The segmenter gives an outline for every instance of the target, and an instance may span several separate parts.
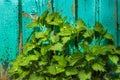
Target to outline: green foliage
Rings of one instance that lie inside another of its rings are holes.
[[[31,40],[28,42],[26,44],[23,48],[23,53],[18,56],[16,60],[11,63],[11,67],[9,71],[10,75],[9,75],[12,80],[41,80],[106,80],[115,79],[117,80],[119,78],[120,68],[119,61],[120,63],[119,55],[120,57],[120,50],[116,49],[116,47],[114,44],[114,40],[111,34],[107,33],[107,31],[103,29],[102,25],[100,23],[96,23],[94,27],[94,29],[87,28],[84,22],[80,19],[76,21],[75,26],[71,26],[71,24],[65,21],[66,17],[62,18],[59,13],[53,13],[49,14],[49,12],[45,11],[35,22],[31,22],[28,26],[30,28],[38,28],[46,26],[47,30],[43,32],[38,31],[34,31],[32,35],[31,36]],[[71,41],[75,45],[77,45],[75,50],[74,54],[70,54],[70,49],[69,47]],[[80,46],[83,51],[79,50]],[[77,38],[77,44],[75,42]],[[114,76],[113,74],[114,71]]]
[[[79,79],[82,80],[88,80],[89,79],[90,80],[91,78],[91,74],[92,76],[91,72],[85,72],[85,70],[81,70],[78,75]]]

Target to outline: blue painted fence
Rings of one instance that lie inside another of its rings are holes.
[[[28,30],[27,25],[27,24],[32,20],[24,17],[25,16],[20,16],[20,14],[18,14],[23,12],[19,12],[20,6],[21,5],[21,11],[23,11],[27,13],[28,14],[30,14],[34,12],[37,12],[38,15],[41,15],[45,10],[49,8],[50,4],[52,4],[52,6],[55,12],[60,12],[62,16],[67,16],[67,22],[68,20],[71,24],[75,24],[74,23],[77,18],[82,18],[86,23],[88,27],[93,27],[94,23],[98,21],[102,23],[105,29],[106,29],[114,36],[116,45],[120,46],[120,6],[120,0],[21,0],[22,1],[21,3],[23,4],[18,4],[20,0],[0,0],[0,63],[6,62],[10,62],[11,60],[15,59],[18,54],[22,44],[23,45],[24,45],[26,41],[32,30]],[[22,21],[22,22],[23,23],[19,24],[20,17]],[[21,28],[21,32],[20,30]]]

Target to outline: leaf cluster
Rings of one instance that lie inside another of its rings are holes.
[[[45,27],[48,29],[47,30],[43,32],[39,31],[33,31],[32,35],[30,36],[31,38],[26,44],[23,48],[24,48],[24,50],[22,54],[18,56],[16,60],[11,63],[12,65],[9,71],[11,80],[23,80],[21,79],[30,80],[105,80],[116,79],[116,80],[119,78],[120,70],[120,64],[119,66],[120,60],[119,58],[120,54],[120,50],[118,50],[114,44],[114,40],[113,36],[103,29],[102,25],[99,23],[95,24],[93,29],[91,29],[87,28],[84,22],[80,19],[76,21],[75,26],[71,26],[71,24],[67,22],[66,21],[66,17],[62,18],[59,13],[53,13],[49,14],[49,12],[45,11],[36,21],[32,22],[27,26],[30,28],[38,28]],[[75,50],[72,55],[71,53],[70,55],[70,50],[69,45],[71,45],[70,42],[73,42],[73,45],[77,45]],[[77,41],[77,44],[74,42]]]

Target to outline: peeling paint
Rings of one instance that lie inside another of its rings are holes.
[[[22,32],[20,32],[19,39],[19,54],[23,53],[22,52]]]
[[[75,4],[73,2],[72,7],[72,13],[75,18]]]

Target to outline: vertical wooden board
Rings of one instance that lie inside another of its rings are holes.
[[[116,0],[99,0],[100,2],[99,6],[100,4],[100,9],[99,7],[100,11],[99,9],[100,14],[99,12],[100,18],[99,17],[100,21],[104,27],[104,28],[108,30],[108,32],[112,34],[113,35],[115,39],[115,44],[116,42],[116,21],[115,16],[116,10],[115,12],[116,4]]]
[[[118,7],[117,5],[118,9],[118,39],[119,37],[118,41],[119,40],[118,46],[120,46],[120,0],[118,0]]]
[[[46,10],[47,10],[48,5],[48,1],[50,0],[38,0],[37,4],[38,8],[38,15],[40,15]]]
[[[75,13],[75,4],[74,0],[68,0],[70,1],[66,0],[54,0],[54,4],[53,5],[55,13],[56,12],[60,12],[62,16],[63,17],[67,16],[67,21],[68,21],[72,24],[74,24],[75,20],[75,15],[74,17]]]
[[[9,2],[5,1],[7,2],[3,1],[5,2],[0,3],[0,11],[1,9],[0,16],[0,64],[2,61],[3,63],[5,59],[7,61],[9,62],[14,59],[15,59],[18,52],[18,5],[16,1],[16,3],[12,1]]]
[[[28,15],[32,13],[37,12],[37,15],[40,15],[46,10],[47,6],[47,0],[32,0],[26,1],[28,0],[23,0],[22,3],[22,8],[23,10],[22,11],[26,12]],[[22,27],[23,41],[23,46],[25,44],[28,37],[29,35],[30,37],[31,31],[32,33],[33,29],[28,29],[27,26],[32,20],[29,18],[25,18],[23,15],[22,19],[23,23],[22,21]]]
[[[96,7],[95,2],[97,0],[78,0],[78,17],[82,19],[86,24],[88,27],[93,27],[95,23],[95,5]]]

